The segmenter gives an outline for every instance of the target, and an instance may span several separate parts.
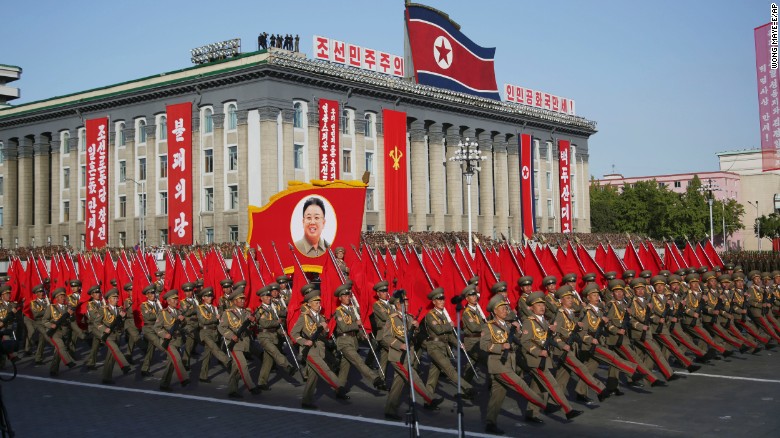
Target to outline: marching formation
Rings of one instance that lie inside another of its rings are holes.
[[[479,276],[473,276],[458,297],[447,296],[440,286],[427,293],[428,311],[414,316],[406,310],[411,291],[390,290],[387,280],[373,284],[374,302],[369,311],[370,328],[366,328],[349,279],[334,290],[318,290],[313,283],[294,288],[285,274],[256,291],[248,291],[244,281],[222,280],[221,300],[214,302],[215,291],[200,280],[183,284],[180,290],[163,290],[163,274],[141,291],[145,299],[135,315],[131,297],[120,303],[117,282],[103,295],[98,285],[86,291],[90,298],[80,315],[81,281],[77,279],[50,291],[48,282],[35,286],[30,318],[21,312],[22,303],[12,302],[10,285],[0,285],[0,329],[5,339],[16,338],[22,350],[41,365],[49,345],[50,376],[59,376],[61,366],[75,368],[77,353],[83,353],[82,366],[95,371],[99,355],[105,354],[100,382],[111,386],[118,371],[127,375],[138,360],[141,376],[151,376],[151,363],[163,356],[166,364],[160,382],[160,391],[172,391],[174,377],[181,387],[188,386],[193,362],[200,357],[199,382],[211,383],[213,358],[228,372],[228,397],[242,398],[241,383],[253,396],[269,389],[269,375],[274,370],[288,380],[303,380],[302,408],[316,409],[315,394],[320,380],[331,388],[338,399],[349,400],[352,368],[380,394],[387,390],[384,416],[398,421],[404,388],[411,382],[425,409],[437,410],[443,399],[437,392],[442,375],[452,384],[459,381],[463,400],[473,400],[478,391],[490,392],[486,413],[486,432],[502,435],[497,420],[508,392],[527,400],[526,421],[543,424],[542,416],[560,412],[568,421],[584,413],[573,406],[572,401],[589,406],[623,394],[621,386],[661,386],[678,378],[675,367],[693,374],[705,363],[735,354],[755,354],[780,343],[780,271],[747,273],[728,264],[723,268],[651,272],[605,272],[606,287],[598,287],[595,274],[585,274],[579,290],[577,274],[542,278],[543,290],[534,291],[535,278],[526,275],[517,280],[520,299],[510,302],[505,281],[494,282],[486,309],[480,305]],[[322,314],[322,300],[331,295],[339,302],[332,315]],[[290,303],[301,302],[300,314],[287,326]],[[260,297],[256,309],[246,308],[250,292]],[[460,315],[451,315],[445,302],[459,303]],[[464,371],[460,380],[453,360],[462,359]],[[19,361],[15,352],[7,352],[0,360]],[[133,296],[133,283],[122,285],[127,297]],[[259,360],[259,373],[253,378],[250,365]],[[460,332],[452,317],[457,316],[461,319]]]

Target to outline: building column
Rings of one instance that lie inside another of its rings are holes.
[[[508,183],[509,205],[510,214],[509,217],[509,226],[510,232],[514,239],[518,241],[522,241],[521,215],[520,190],[519,148],[516,141],[507,141],[507,167]],[[525,236],[530,238],[533,236]]]
[[[279,109],[272,107],[261,107],[258,111],[259,115],[260,149],[264,158],[261,162],[260,168],[262,184],[262,204],[267,203],[271,196],[278,192],[278,188],[277,181],[283,177],[279,174],[279,170],[283,164],[283,158],[278,155],[277,140],[277,118],[279,115]]]
[[[48,137],[41,135],[36,137],[33,147],[33,161],[35,180],[35,195],[33,208],[34,220],[34,236],[36,246],[42,246],[46,244],[45,237],[45,232],[49,219],[51,211],[51,194],[49,184],[51,175],[50,162],[50,141]]]
[[[446,161],[443,148],[443,136],[442,127],[439,123],[428,126],[428,156],[430,173],[429,184],[429,192],[431,207],[431,211],[433,215],[433,231],[445,231],[444,217],[445,209],[445,177],[445,165]]]
[[[410,146],[409,155],[411,171],[411,187],[409,187],[409,192],[411,197],[412,211],[411,223],[413,231],[426,231],[426,217],[428,209],[427,200],[428,193],[427,168],[427,149],[425,141],[425,136],[424,123],[421,121],[412,121],[409,126]]]
[[[294,113],[294,109],[282,109],[279,119],[277,118],[281,132],[277,140],[283,152],[284,163],[280,191],[287,188],[287,181],[296,180],[294,165],[294,129],[293,125]],[[306,167],[310,168],[308,174],[310,179],[313,178],[311,173],[312,165],[315,163],[310,158],[308,162],[303,163],[305,169]]]
[[[31,244],[30,237],[30,229],[33,224],[33,201],[35,197],[34,182],[33,174],[34,170],[33,163],[33,140],[28,138],[22,138],[18,148],[18,179],[19,183],[18,190],[18,226],[17,233],[20,246],[28,246]]]
[[[126,246],[130,247],[134,246],[134,242],[140,244],[139,237],[139,231],[140,221],[136,222],[135,217],[136,206],[138,203],[138,189],[136,183],[132,181],[126,181],[123,185],[126,198],[126,216],[124,219],[124,229],[126,241]],[[135,171],[137,163],[137,154],[135,130],[134,123],[131,121],[125,125],[124,131],[126,140],[125,153],[124,157],[126,162],[126,176],[135,179]],[[70,233],[71,245],[75,247],[77,243],[76,239],[80,236],[71,231]],[[71,204],[71,223],[75,223],[76,214],[75,216],[74,202],[72,199]],[[72,181],[71,188],[75,186]],[[78,194],[78,189],[74,192]],[[77,196],[75,202],[78,203]],[[72,189],[70,193],[74,193]]]
[[[237,226],[238,224],[239,242],[247,240],[249,224],[248,215],[240,212],[248,212],[248,191],[249,183],[248,172],[243,172],[239,170],[237,173],[238,183],[238,193],[239,201]],[[242,109],[236,111],[237,117],[237,129],[236,131],[238,139],[236,142],[239,161],[238,168],[241,169],[243,165],[247,160],[248,154],[248,110]]]
[[[3,205],[3,216],[2,231],[3,245],[8,248],[14,248],[14,240],[17,236],[18,204],[18,191],[19,187],[18,178],[18,143],[15,141],[4,141],[4,147],[5,161],[2,165],[4,180]]]
[[[492,238],[501,236],[494,236],[494,216],[495,218],[494,202],[493,148],[492,150],[493,141],[488,137],[488,133],[482,133],[478,142],[482,154],[486,159],[481,162],[480,166],[481,170],[478,174],[479,182],[479,210],[480,214],[479,221],[479,232],[486,236]]]
[[[213,215],[214,242],[224,242],[228,240],[228,234],[226,229],[225,214],[225,188],[227,183],[225,179],[225,123],[226,114],[215,110],[212,117],[213,123],[213,203],[214,206]]]
[[[492,145],[493,153],[494,173],[495,177],[494,179],[495,205],[496,209],[495,214],[495,226],[498,233],[504,233],[509,238],[515,238],[509,235],[509,203],[508,186],[507,163],[507,144],[497,136]]]
[[[52,245],[62,245],[62,240],[61,231],[59,225],[60,221],[61,197],[61,174],[62,170],[60,164],[61,143],[58,132],[54,138],[50,141],[50,151],[51,187],[50,207],[51,211],[50,218],[50,228],[46,244],[50,235]],[[110,219],[108,223],[114,223]],[[109,216],[112,220],[114,216]]]
[[[379,111],[376,116],[375,131],[376,144],[375,142],[375,166],[376,172],[374,178],[376,188],[374,197],[375,207],[378,213],[376,231],[386,231],[385,193],[385,157],[388,152],[384,139],[383,122],[383,112]]]
[[[446,189],[447,197],[447,210],[445,218],[445,231],[463,231],[463,212],[465,211],[463,205],[463,193],[464,195],[462,170],[459,164],[449,160],[455,155],[459,148],[460,136],[457,131],[457,128],[451,127],[445,138],[446,166],[446,177],[447,185]]]

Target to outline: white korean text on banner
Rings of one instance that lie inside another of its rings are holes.
[[[96,119],[87,120],[85,125],[87,146],[86,153],[86,212],[85,216],[86,228],[86,249],[101,248],[107,246],[108,233],[108,117]]]
[[[185,102],[166,106],[168,134],[167,138],[168,150],[168,216],[169,238],[170,244],[179,245],[192,245],[194,235],[193,231],[192,168],[192,102]]]

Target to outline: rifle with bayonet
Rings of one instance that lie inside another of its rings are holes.
[[[542,356],[540,360],[539,367],[537,367],[543,371],[546,367],[546,358],[551,357],[550,349],[553,345],[555,334],[548,326],[545,342],[541,346],[542,350],[547,352],[548,356]]]
[[[239,340],[235,341],[231,340],[226,340],[226,345],[228,352],[232,351],[232,350],[235,345],[249,330],[250,325],[254,322],[250,319],[246,319],[241,325],[235,333],[236,338]],[[172,326],[171,332],[175,332]],[[177,324],[178,322],[181,320],[177,320]]]
[[[109,336],[113,333],[121,329],[124,325],[124,317],[121,316],[121,313],[116,315],[116,316],[110,326],[108,327],[110,331],[106,334],[105,331],[101,337],[101,342],[105,343]],[[124,313],[127,313],[128,307],[121,308]],[[167,348],[167,345],[163,348]]]
[[[416,340],[415,336],[417,336],[417,331],[419,328],[419,323],[418,326],[414,326],[408,331],[407,336],[410,341],[411,346],[407,344],[407,350],[403,351],[400,358],[399,362],[405,363],[406,355],[410,348],[414,354],[414,358],[419,365],[419,358],[416,353],[418,346],[416,342],[412,342],[412,340]],[[417,321],[422,311],[422,307],[420,307],[417,314],[412,321]],[[406,321],[403,322],[406,324]]]
[[[568,355],[572,350],[574,342],[582,343],[582,339],[578,332],[582,329],[579,324],[575,324],[575,328],[571,331],[569,335],[565,341],[565,343],[569,348],[569,350],[563,350],[563,352],[559,358],[559,362],[557,367],[555,367],[552,371],[553,374],[561,367],[565,364],[567,359]]]
[[[54,323],[56,327],[49,327],[46,332],[47,337],[51,338],[54,334],[59,328],[63,327],[71,321],[71,314],[67,311],[62,313],[61,317]]]

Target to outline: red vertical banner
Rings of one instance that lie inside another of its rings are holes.
[[[530,239],[533,235],[535,231],[534,191],[533,182],[533,157],[532,138],[530,134],[521,134],[519,142],[520,165],[521,187],[520,193],[521,197],[521,227],[524,237]]]
[[[339,175],[339,124],[340,116],[339,105],[337,101],[324,99],[320,99],[318,105],[320,126],[319,155],[320,179],[327,181],[335,181]]]
[[[166,106],[168,133],[168,216],[169,243],[177,245],[191,245],[193,241],[193,197],[192,146],[192,102],[185,102]]]
[[[572,232],[571,201],[571,195],[570,188],[571,184],[570,177],[570,141],[566,140],[559,140],[558,144],[559,154],[559,165],[560,213],[561,233],[568,233]]]
[[[780,169],[780,117],[780,99],[778,95],[778,59],[777,22],[772,30],[772,22],[754,29],[755,44],[759,111],[762,158],[762,168],[764,172]]]
[[[386,223],[385,227],[387,232],[408,232],[407,174],[408,170],[406,165],[407,147],[406,113],[385,109],[383,109],[384,161],[385,189],[385,207]]]
[[[86,153],[86,215],[85,219],[86,225],[86,249],[101,248],[107,246],[108,236],[108,152],[107,146],[108,126],[108,117],[86,120],[86,141],[88,146]]]

